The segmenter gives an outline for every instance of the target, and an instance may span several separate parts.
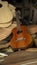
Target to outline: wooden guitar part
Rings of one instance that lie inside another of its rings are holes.
[[[10,46],[8,45],[11,43],[5,43],[7,44],[0,45],[0,49],[6,48]]]
[[[12,21],[15,14],[15,7],[7,2],[8,1],[3,0],[5,1],[0,0],[0,41],[6,38],[10,35],[12,30],[12,29],[17,25],[13,23],[12,25],[12,22],[14,21]]]
[[[13,36],[11,40],[11,43],[10,44],[12,48],[17,48],[18,49],[22,48],[26,48],[31,44],[32,40],[32,38],[30,34],[26,31],[26,27],[25,26],[21,26],[21,30],[22,30],[20,34],[17,29],[18,28],[15,28],[12,30]]]
[[[1,0],[0,3],[0,27],[7,27],[11,25],[13,17],[14,17],[15,11],[15,7],[10,4],[9,5],[7,1],[3,1]]]
[[[27,27],[29,32],[31,33],[29,34],[33,34],[37,33],[37,25],[31,25]]]
[[[16,12],[16,17],[17,23],[17,27],[15,27],[12,31],[13,36],[11,40],[11,43],[10,44],[13,49],[23,49],[24,47],[24,49],[28,47],[31,43],[32,41],[32,37],[31,36],[27,31],[27,27],[23,25],[20,25],[19,16],[19,12],[20,11]]]

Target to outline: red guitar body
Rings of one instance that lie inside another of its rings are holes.
[[[21,31],[19,31],[18,32],[17,27],[12,30],[13,36],[11,40],[11,43],[10,44],[12,48],[16,49],[20,49],[29,47],[30,44],[31,46],[32,39],[31,35],[27,32],[27,27],[22,25],[21,27]]]

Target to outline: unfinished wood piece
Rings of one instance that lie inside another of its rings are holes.
[[[37,33],[37,25],[31,25],[29,26],[28,27],[28,31],[31,33],[29,34],[33,34]]]
[[[7,26],[11,25],[13,17],[14,17],[15,11],[15,7],[10,4],[6,1],[0,1],[0,6],[1,4],[0,11],[0,27],[9,27]]]
[[[28,60],[16,63],[12,64],[7,64],[10,65],[37,65],[37,58],[29,60]]]
[[[0,49],[6,48],[9,47],[9,41],[8,43],[1,45],[0,44]]]
[[[10,55],[7,57],[6,58],[4,61],[3,63],[2,61],[2,65],[6,65],[10,64],[14,65],[12,64],[17,63],[24,61],[29,60],[36,58],[37,58],[37,48],[29,48],[29,49],[21,51],[15,52]]]
[[[0,28],[0,41],[6,38],[10,35],[12,30],[17,26],[16,23],[12,23],[14,24],[11,24],[11,26],[7,28]]]

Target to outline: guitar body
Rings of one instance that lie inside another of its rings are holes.
[[[23,26],[21,26],[21,31],[18,31],[17,27],[16,27],[12,30],[13,36],[11,40],[11,43],[10,44],[13,49],[19,49],[26,48],[30,45],[32,41],[32,37],[31,36],[27,31],[27,30],[26,26],[21,25]]]
[[[11,25],[12,24],[12,20],[14,16],[15,12],[15,7],[7,2],[8,1],[3,1],[1,0],[0,3],[0,27],[7,27]]]

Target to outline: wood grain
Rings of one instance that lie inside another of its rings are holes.
[[[29,34],[33,34],[37,33],[37,25],[31,25],[27,27],[29,32],[31,33]]]
[[[3,61],[1,65],[7,65],[11,64],[11,65],[22,62],[34,59],[36,58],[37,60],[37,48],[29,48],[29,49],[21,51],[15,52],[11,54],[7,57],[6,58],[4,62]],[[20,65],[22,64],[18,64],[16,65]]]
[[[37,59],[36,58],[34,59],[28,60],[17,63],[13,64],[7,64],[10,65],[37,65]]]

